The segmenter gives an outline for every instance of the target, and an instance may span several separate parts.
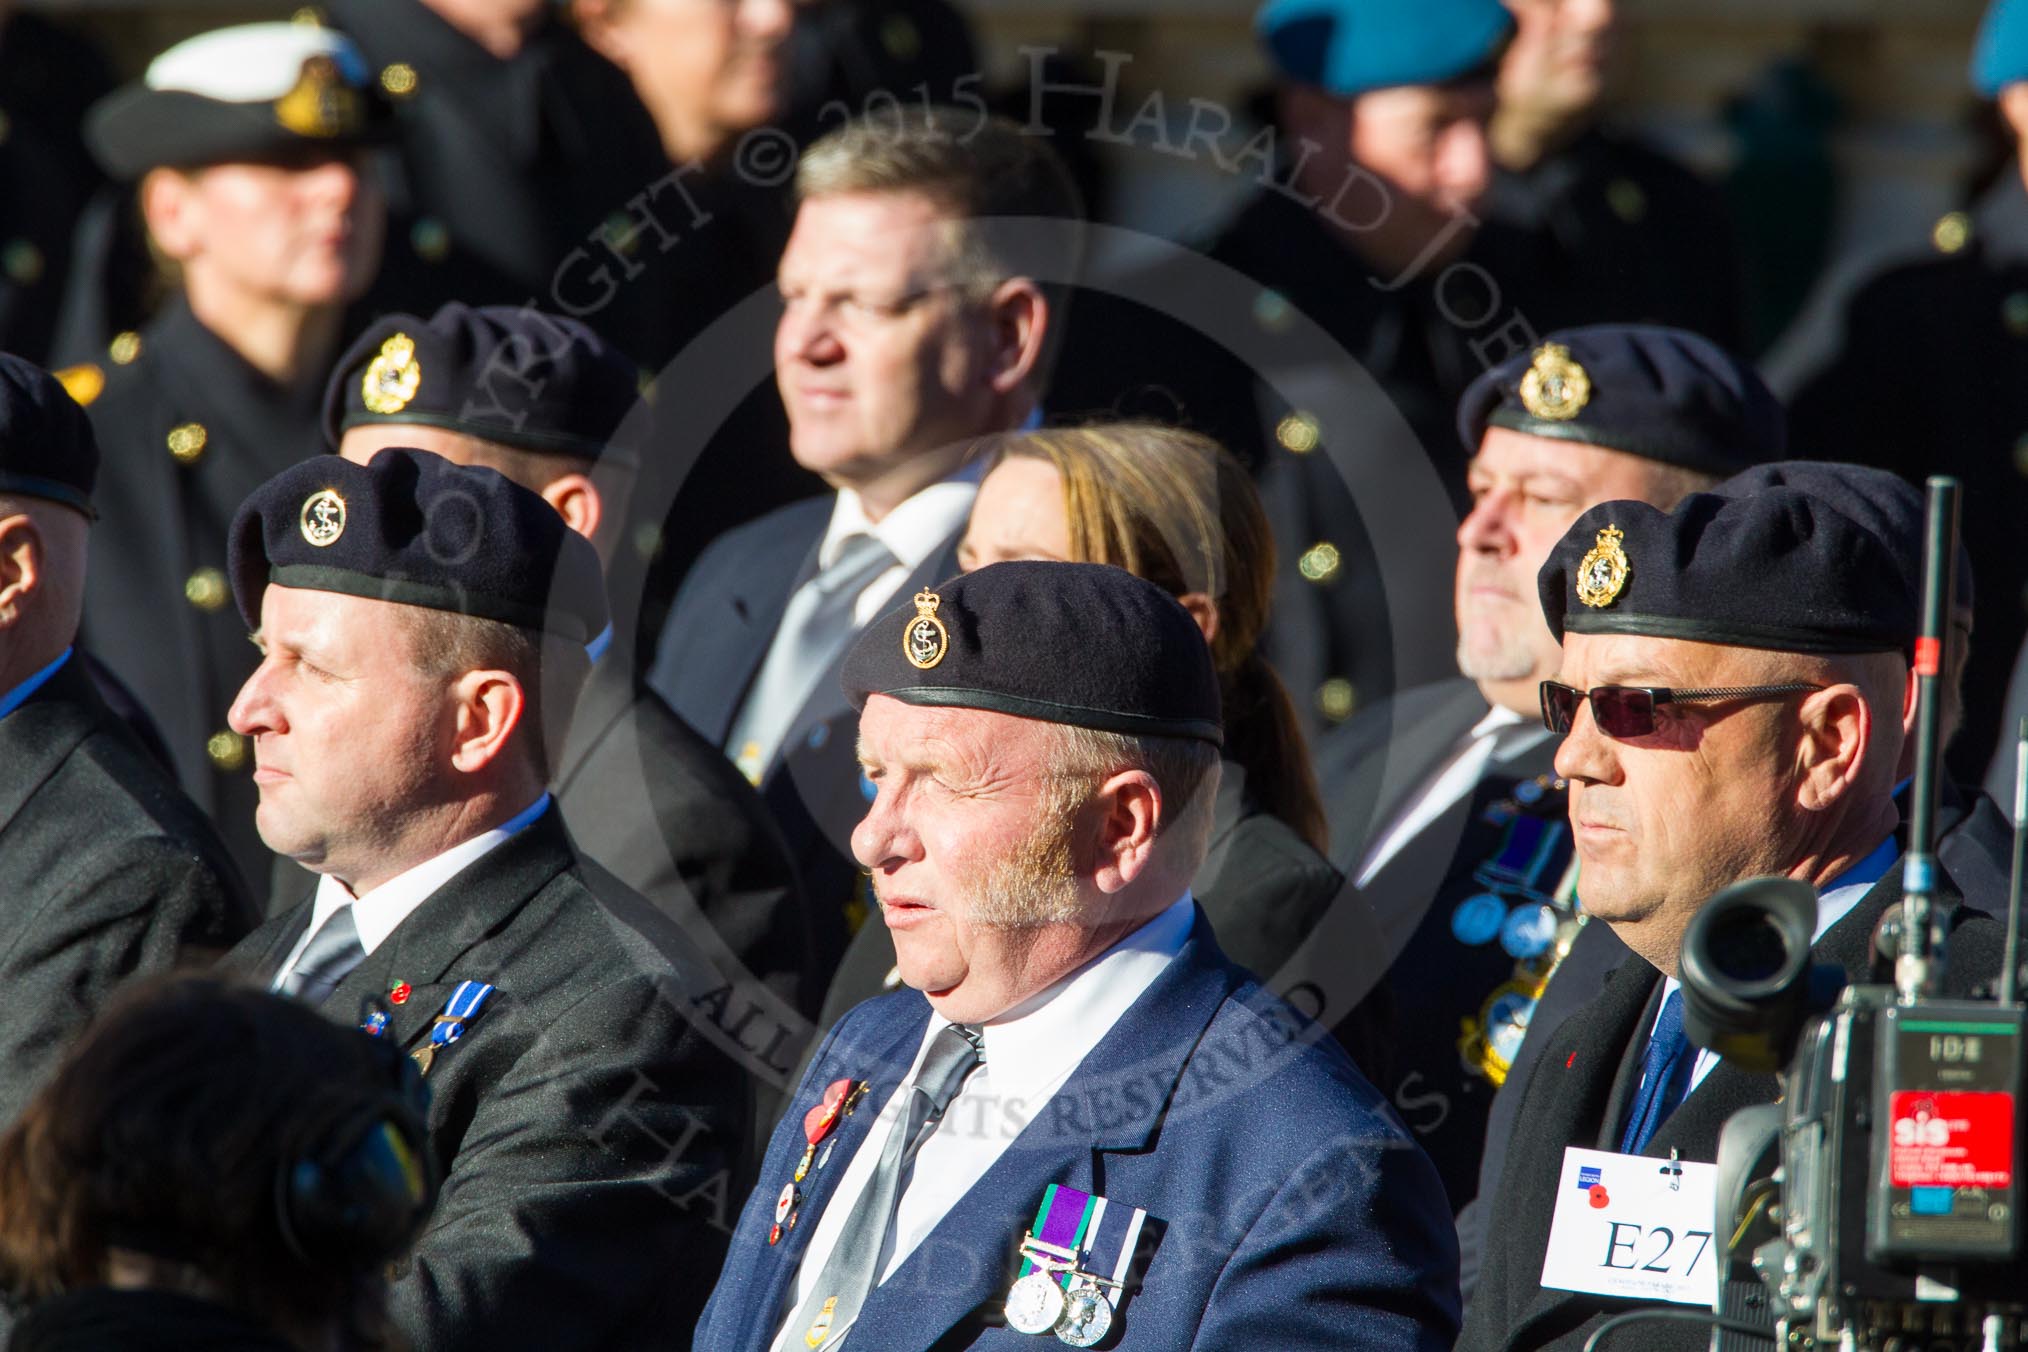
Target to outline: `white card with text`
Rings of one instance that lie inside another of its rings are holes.
[[[1541,1282],[1546,1287],[1640,1300],[1674,1302],[1711,1309],[1717,1292],[1718,1249],[1725,1237],[1713,1235],[1717,1166],[1570,1147],[1565,1152]]]

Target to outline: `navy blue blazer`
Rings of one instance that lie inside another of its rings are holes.
[[[867,1301],[845,1345],[866,1352],[915,1352],[956,1348],[1039,1349],[1046,1345],[1005,1327],[1000,1310],[1015,1274],[1017,1248],[1049,1183],[1062,1183],[1149,1212],[1142,1249],[1117,1317],[1117,1349],[1450,1349],[1458,1327],[1457,1247],[1436,1171],[1388,1106],[1330,1040],[1223,955],[1200,908],[1183,951],[1110,1031],[982,1178]],[[760,1182],[741,1215],[721,1277],[697,1330],[694,1352],[765,1352],[777,1334],[805,1247],[852,1153],[867,1142],[875,1110],[842,1117],[830,1166],[807,1176],[799,1223],[770,1246],[775,1200],[804,1149],[803,1118],[830,1082],[847,1077],[872,1081],[864,1101],[883,1105],[910,1069],[931,1017],[927,1000],[910,989],[861,1004],[838,1023],[818,1052],[770,1145]]]

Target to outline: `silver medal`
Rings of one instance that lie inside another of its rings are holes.
[[[1004,1308],[1008,1326],[1024,1334],[1044,1334],[1057,1327],[1065,1306],[1064,1292],[1049,1271],[1037,1270],[1018,1280],[1011,1289]]]
[[[1064,1344],[1081,1348],[1093,1346],[1106,1337],[1112,1325],[1112,1309],[1101,1286],[1087,1278],[1075,1277],[1071,1289],[1064,1298],[1062,1315],[1056,1325],[1055,1334]]]

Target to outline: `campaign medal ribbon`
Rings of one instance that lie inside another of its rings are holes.
[[[1046,1189],[1033,1226],[1021,1243],[1022,1262],[1004,1308],[1008,1325],[1020,1332],[1037,1335],[1053,1331],[1062,1343],[1087,1348],[1107,1337],[1146,1214],[1142,1209],[1110,1207],[1107,1199],[1054,1183]],[[1110,1278],[1086,1269],[1092,1254],[1112,1252],[1118,1250]]]
[[[443,1011],[435,1017],[426,1043],[410,1054],[421,1072],[427,1073],[438,1050],[455,1042],[464,1035],[467,1023],[476,1018],[496,988],[491,984],[468,980],[460,983],[446,1003]]]

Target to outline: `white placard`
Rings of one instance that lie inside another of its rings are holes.
[[[1674,1302],[1711,1309],[1717,1292],[1718,1249],[1726,1238],[1715,1234],[1716,1165],[1665,1160],[1571,1147],[1565,1151],[1541,1282],[1546,1287],[1641,1300]]]

